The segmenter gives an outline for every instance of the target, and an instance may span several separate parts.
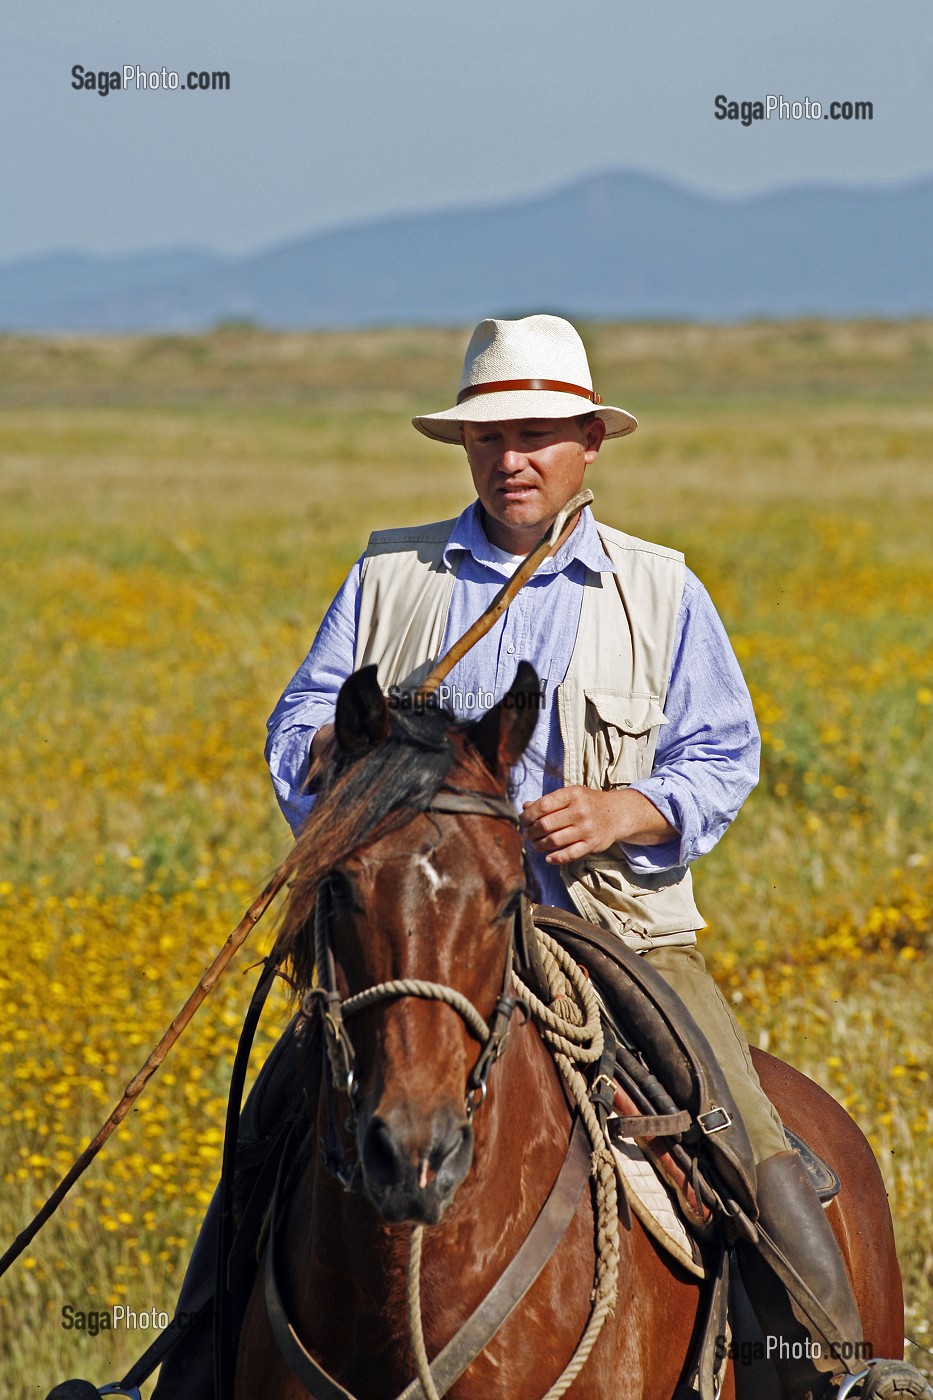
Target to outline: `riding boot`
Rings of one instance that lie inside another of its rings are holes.
[[[847,1357],[858,1370],[862,1330],[857,1305],[833,1232],[796,1151],[784,1151],[757,1165],[759,1222],[835,1324],[845,1343]],[[793,1400],[819,1400],[834,1393],[833,1380],[846,1374],[845,1362],[831,1354],[829,1345],[809,1322],[762,1256],[750,1244],[739,1245],[742,1276],[785,1392]]]

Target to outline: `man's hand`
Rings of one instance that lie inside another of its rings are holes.
[[[565,864],[593,853],[605,851],[617,841],[638,845],[658,845],[677,838],[678,833],[646,797],[639,792],[626,789],[604,792],[581,786],[570,786],[554,791],[533,802],[524,804],[521,820],[528,843],[551,864]]]

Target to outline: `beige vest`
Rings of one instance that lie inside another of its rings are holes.
[[[587,572],[577,633],[567,674],[557,691],[559,724],[564,746],[564,782],[602,790],[623,787],[651,773],[665,699],[677,617],[683,590],[684,564],[680,554],[599,524],[597,532],[617,574]],[[375,663],[382,688],[414,689],[440,655],[456,570],[446,568],[442,555],[454,523],[453,519],[410,529],[380,531],[371,536],[362,572],[354,668]],[[704,922],[694,903],[690,873],[684,866],[648,876],[632,870],[618,846],[560,869],[574,907],[585,917],[617,934],[638,951],[662,944],[693,945]]]

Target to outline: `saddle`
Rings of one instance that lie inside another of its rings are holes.
[[[681,1001],[658,972],[611,934],[564,910],[535,905],[534,920],[582,964],[600,988],[619,1046],[617,1061],[624,1088],[637,1105],[640,1099],[646,1106],[638,1121],[618,1120],[629,1136],[665,1136],[703,1144],[703,1152],[734,1201],[753,1219],[757,1216],[755,1165],[747,1133],[708,1042]],[[639,1061],[631,1050],[639,1051],[647,1071],[639,1074]]]
[[[679,997],[652,966],[610,933],[563,909],[534,905],[533,923],[555,938],[589,973],[602,999],[606,1020],[615,1041],[615,1077],[628,1112],[608,1119],[608,1135],[615,1142],[636,1138],[644,1142],[656,1170],[678,1198],[685,1221],[695,1237],[706,1238],[714,1210],[729,1220],[757,1219],[755,1163],[748,1137],[729,1089],[706,1038]],[[841,1183],[837,1175],[804,1141],[785,1129],[823,1203],[839,1192]]]

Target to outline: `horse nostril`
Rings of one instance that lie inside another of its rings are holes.
[[[401,1155],[389,1129],[381,1118],[376,1117],[371,1120],[365,1131],[362,1149],[363,1164],[367,1173],[373,1181],[384,1187],[391,1187],[399,1182],[404,1164]]]
[[[472,1155],[472,1130],[469,1124],[458,1124],[451,1129],[443,1142],[439,1144],[432,1155],[435,1163],[435,1171],[439,1172],[444,1165],[453,1165],[461,1154],[467,1151]]]

